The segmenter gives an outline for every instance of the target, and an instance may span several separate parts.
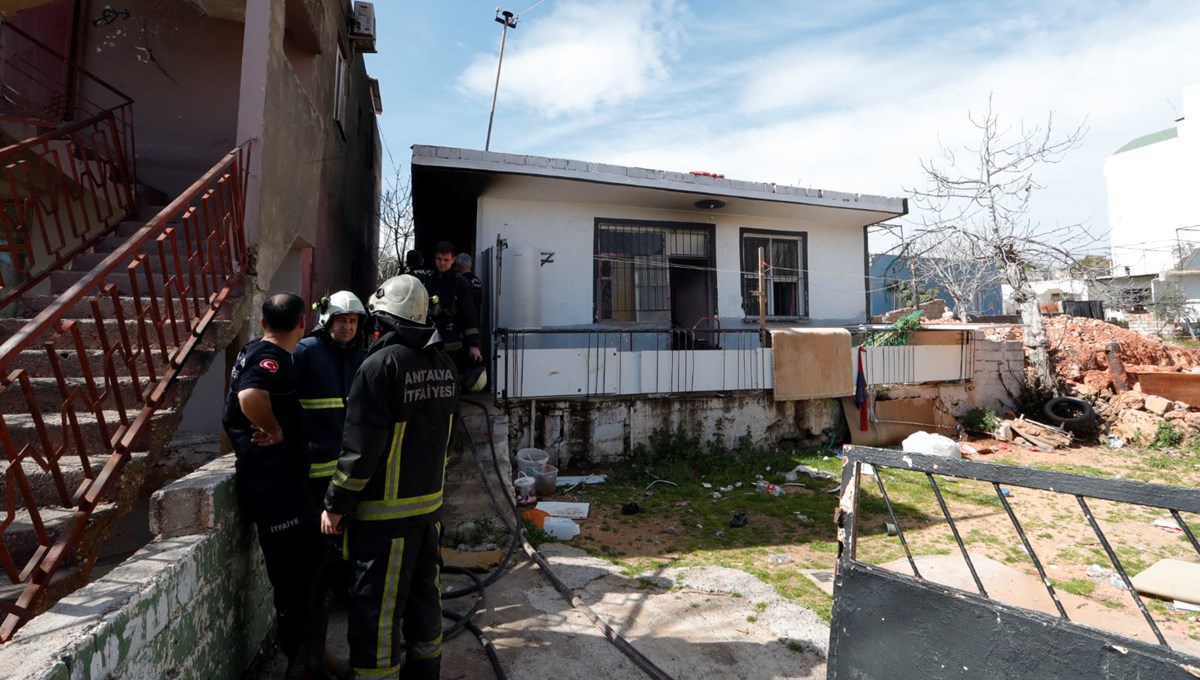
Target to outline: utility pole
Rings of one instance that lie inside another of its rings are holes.
[[[502,25],[502,36],[493,95],[485,144],[485,151],[490,151],[490,144],[497,98],[507,33],[510,28],[516,29],[520,16],[506,10],[502,11],[498,9],[494,20]]]

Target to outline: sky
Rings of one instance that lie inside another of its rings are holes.
[[[680,171],[704,170],[739,179],[902,198],[924,184],[920,161],[939,157],[943,148],[964,150],[979,138],[969,119],[992,105],[1002,124],[1014,130],[1053,122],[1052,130],[1066,133],[1082,125],[1087,135],[1063,160],[1040,171],[1031,218],[1048,229],[1078,224],[1101,239],[1108,228],[1104,159],[1135,137],[1171,127],[1182,114],[1181,89],[1200,80],[1200,6],[1193,0],[918,1],[846,0],[835,3],[792,0],[547,0],[524,0],[502,8],[520,14],[519,25],[508,33],[490,150]],[[384,176],[407,174],[414,143],[483,149],[501,36],[495,1],[376,0],[378,53],[367,57],[367,70],[380,81],[384,107],[379,126],[385,143]]]

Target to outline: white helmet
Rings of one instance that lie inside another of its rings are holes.
[[[368,301],[368,308],[372,314],[385,313],[415,323],[423,325],[427,323],[429,300],[428,293],[419,279],[410,275],[400,275],[387,280],[378,288]]]
[[[366,311],[360,299],[353,293],[349,291],[339,291],[313,305],[320,312],[318,321],[318,325],[323,328],[327,328],[333,317],[344,314],[352,313],[360,315],[360,322],[366,315]]]

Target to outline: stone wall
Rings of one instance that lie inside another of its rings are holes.
[[[271,628],[272,614],[269,585],[252,530],[245,529],[235,500],[233,456],[224,456],[161,490],[152,498],[151,527],[157,538],[103,578],[72,594],[22,628],[11,642],[0,648],[0,665],[6,678],[49,680],[99,680],[113,677],[128,680],[236,678],[243,675]]]

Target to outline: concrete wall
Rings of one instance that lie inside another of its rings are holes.
[[[1172,248],[1178,238],[1193,242],[1200,241],[1200,234],[1193,232],[1177,234],[1176,228],[1200,225],[1200,206],[1192,198],[1195,186],[1200,182],[1200,119],[1200,83],[1183,89],[1183,118],[1176,123],[1178,136],[1115,154],[1105,161],[1112,256],[1114,275],[1156,274],[1175,266]],[[1147,122],[1151,129],[1169,127],[1170,120],[1157,125]]]
[[[64,599],[25,626],[12,641],[0,648],[0,665],[6,678],[69,680],[189,678],[203,679],[239,677],[255,656],[272,623],[269,586],[252,531],[244,530],[235,499],[232,457],[226,455],[154,494],[151,527],[158,538],[104,577]]]
[[[508,240],[510,251],[553,251],[555,261],[541,267],[535,284],[506,280],[503,295],[522,295],[515,285],[537,285],[549,294],[540,295],[540,320],[543,327],[593,324],[594,307],[594,237],[595,218],[696,223],[715,226],[717,313],[725,327],[751,327],[742,321],[740,229],[806,232],[809,268],[809,315],[814,325],[857,323],[865,320],[864,235],[862,229],[836,228],[825,225],[722,213],[707,221],[707,214],[607,204],[555,202],[553,194],[547,194],[542,202],[490,197],[485,193],[479,200],[477,243],[494,244],[498,235]]]
[[[83,67],[134,99],[134,122],[139,180],[173,197],[182,192],[235,145],[242,55],[243,24],[205,16],[181,0],[132,0],[116,5],[105,0],[86,0],[80,28],[83,34],[81,56]],[[121,15],[110,23],[92,24],[109,7],[120,10]],[[98,97],[94,84],[84,88],[84,96]]]
[[[842,429],[844,420],[838,400],[829,399],[777,403],[771,391],[718,394],[676,395],[669,397],[648,397],[598,398],[583,400],[554,399],[513,402],[506,407],[509,420],[509,446],[511,451],[530,446],[547,450],[557,465],[618,462],[626,458],[638,444],[645,444],[656,429],[686,432],[708,440],[721,433],[729,445],[747,433],[756,445],[789,449],[827,444],[832,434]],[[956,417],[975,407],[986,407],[1001,413],[1011,408],[1022,381],[1024,354],[1020,341],[991,341],[977,331],[972,335],[975,346],[971,380],[964,383],[936,383],[882,387],[879,394],[885,398],[923,397],[935,400],[938,409]]]

